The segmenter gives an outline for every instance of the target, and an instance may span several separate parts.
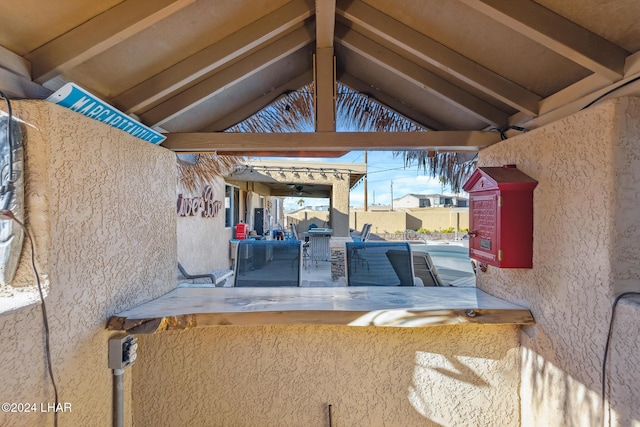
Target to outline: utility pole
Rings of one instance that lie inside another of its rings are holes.
[[[392,212],[394,208],[393,205],[393,180],[391,180],[391,186],[390,184],[391,194],[391,210]]]
[[[367,151],[364,151],[364,162],[365,166],[364,187],[364,211],[366,212],[368,209],[368,195],[367,180],[368,164]]]

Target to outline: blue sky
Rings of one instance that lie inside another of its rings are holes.
[[[394,157],[391,151],[369,151],[367,155],[368,159],[368,204],[389,206],[391,202],[391,185],[393,181],[393,198],[398,198],[410,193],[422,194],[443,193],[439,180],[426,176],[423,170],[418,171],[416,164],[405,168],[402,156]],[[353,151],[340,158],[316,158],[312,161],[348,163],[364,163],[364,151]],[[362,206],[364,198],[364,185],[362,180],[351,190],[350,201],[351,206]],[[307,206],[328,205],[328,199],[302,198]],[[301,197],[285,198],[284,208],[288,210],[298,208],[297,202]],[[445,187],[444,194],[451,194],[449,188]],[[298,162],[305,159],[286,159]]]

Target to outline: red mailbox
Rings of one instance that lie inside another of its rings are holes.
[[[469,249],[471,258],[501,268],[532,268],[533,246],[533,191],[537,185],[536,181],[519,170],[513,165],[506,165],[502,167],[484,167],[476,169],[462,188],[470,195],[469,210]]]
[[[237,223],[235,227],[235,239],[238,240],[243,240],[247,238],[248,230],[248,224],[244,223]]]

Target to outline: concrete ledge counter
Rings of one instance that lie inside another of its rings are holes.
[[[332,325],[418,327],[458,324],[512,324],[526,325],[533,324],[534,320],[529,310],[494,297],[476,288],[351,287],[327,288],[292,288],[178,288],[158,298],[113,316],[108,322],[107,329],[141,333],[155,333],[167,330],[175,330],[226,325],[320,324]]]

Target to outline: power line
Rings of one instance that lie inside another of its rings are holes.
[[[400,167],[393,168],[378,170],[370,172],[368,172],[368,174],[372,174],[377,173],[389,171],[400,170],[406,169],[406,168],[402,166]]]

